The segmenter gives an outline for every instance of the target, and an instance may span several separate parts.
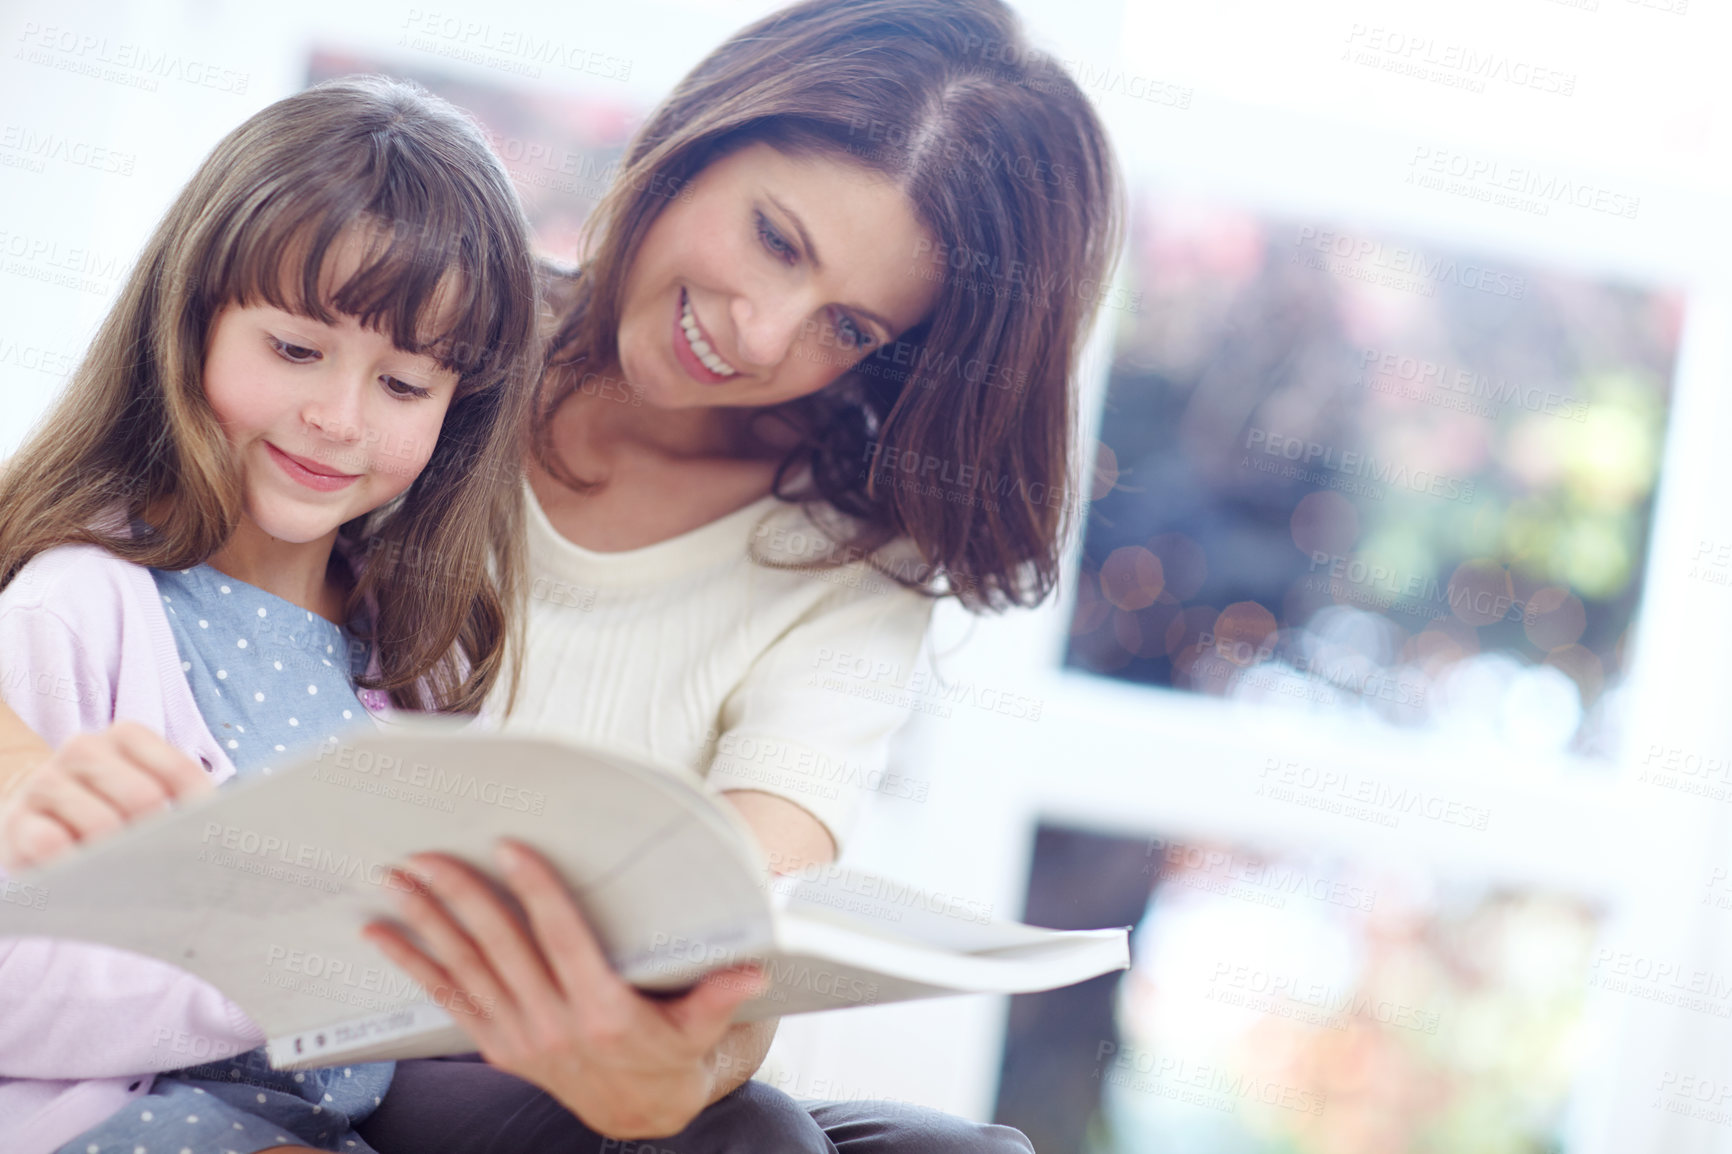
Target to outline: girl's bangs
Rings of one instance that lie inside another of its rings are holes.
[[[476,260],[475,223],[454,212],[428,212],[419,219],[386,216],[356,206],[290,203],[251,217],[231,250],[241,254],[213,287],[213,303],[263,301],[277,308],[333,325],[341,315],[384,334],[402,351],[429,356],[461,377],[464,394],[494,383],[498,375],[486,371],[502,325],[499,303],[505,279],[484,259]]]

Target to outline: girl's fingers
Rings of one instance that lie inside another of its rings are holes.
[[[415,855],[407,860],[428,876],[430,889],[456,917],[472,942],[478,963],[509,992],[511,1001],[537,1017],[558,1015],[564,999],[537,946],[515,914],[507,908],[488,882],[463,862],[441,855]],[[454,965],[452,970],[460,980],[466,979],[463,971]]]
[[[589,926],[557,874],[541,855],[518,842],[502,839],[495,856],[508,885],[525,909],[536,938],[553,972],[563,999],[581,1010],[587,1005],[614,1008],[634,995],[630,987],[616,974]]]
[[[152,772],[134,761],[112,732],[80,735],[66,742],[39,773],[45,783],[75,780],[110,803],[127,821],[158,811],[173,797],[166,785]]]
[[[174,799],[197,796],[215,789],[201,765],[146,727],[132,722],[117,722],[104,732],[76,736],[64,744],[40,771],[48,778],[72,777],[84,783],[90,790],[104,798],[128,821],[155,812]]]
[[[131,818],[110,793],[84,778],[82,768],[70,767],[66,772],[46,773],[25,787],[22,805],[26,811],[59,823],[77,840],[84,840],[114,832],[124,827]]]
[[[206,770],[200,763],[170,744],[160,735],[140,724],[125,721],[115,723],[108,732],[117,750],[134,767],[152,775],[171,797],[182,798],[197,796],[215,789]]]
[[[0,868],[12,873],[40,865],[77,844],[77,837],[64,824],[48,815],[26,809],[13,809],[0,816],[0,845],[5,845],[5,853],[0,855]]]

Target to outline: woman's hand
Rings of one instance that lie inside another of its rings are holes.
[[[676,999],[656,1000],[643,996],[615,975],[584,919],[552,869],[537,854],[515,843],[501,842],[498,860],[508,886],[529,917],[527,929],[473,869],[439,853],[413,855],[406,863],[428,881],[425,890],[400,871],[392,876],[402,915],[434,954],[430,958],[389,923],[373,922],[362,933],[444,1005],[490,1064],[542,1087],[597,1133],[620,1139],[661,1137],[680,1132],[717,1094],[716,1050],[738,1005],[758,993],[763,976],[752,968],[709,974],[694,990]]]
[[[0,867],[9,873],[43,864],[77,844],[104,836],[179,799],[197,796],[215,788],[200,764],[166,742],[160,735],[137,723],[121,721],[102,731],[74,736],[0,796]]]

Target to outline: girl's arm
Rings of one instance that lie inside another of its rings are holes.
[[[97,575],[39,584],[27,600],[15,584],[0,593],[0,652],[6,662],[0,684],[13,749],[58,745],[58,750],[11,780],[0,803],[0,840],[23,841],[25,850],[72,843],[75,834],[92,837],[161,806],[167,799],[213,789],[201,766],[138,722],[114,720],[118,687],[129,683],[118,671],[129,657],[120,653],[121,607]],[[151,1072],[194,1064],[213,1052],[245,1052],[264,1039],[245,1013],[210,985],[165,963],[104,946],[38,937],[0,938],[0,1078],[77,1079]],[[44,585],[68,604],[44,604]]]
[[[148,685],[159,684],[157,656],[137,618],[148,576],[90,546],[50,550],[29,562],[0,594],[0,872],[40,865],[77,843],[110,832],[174,799],[199,794],[214,787],[200,765],[147,726],[120,720],[116,713],[164,726],[163,709],[152,712]]]

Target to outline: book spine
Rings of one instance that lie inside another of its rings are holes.
[[[403,1008],[270,1039],[267,1043],[267,1056],[274,1070],[301,1069],[331,1064],[356,1051],[442,1029],[453,1024],[453,1019],[445,1011],[426,1003],[415,1003]]]

